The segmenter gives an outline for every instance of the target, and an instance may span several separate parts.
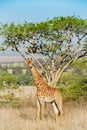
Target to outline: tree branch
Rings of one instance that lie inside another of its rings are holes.
[[[58,82],[64,70],[72,63],[74,59],[72,60],[71,60],[61,69],[60,70],[58,74],[56,80],[56,84]]]
[[[32,56],[32,57],[38,64],[41,68],[42,70],[42,72],[44,72],[46,77],[47,83],[49,81],[49,77],[46,70],[44,69],[43,65],[39,62],[38,57],[37,59],[33,53],[32,54],[32,49],[31,52],[27,52],[28,54]],[[26,51],[26,50],[25,49],[25,51]]]
[[[77,59],[83,58],[82,57],[87,55],[87,51],[84,52],[84,53],[77,57]]]
[[[26,58],[17,47],[15,44],[15,48],[18,53],[25,59],[26,62],[27,60]]]

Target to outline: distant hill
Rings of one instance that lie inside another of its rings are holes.
[[[0,56],[0,63],[13,62],[23,62],[25,60],[20,56]]]

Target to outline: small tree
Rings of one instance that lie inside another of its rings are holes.
[[[33,58],[38,64],[40,72],[41,72],[48,83],[48,84],[52,86],[56,86],[56,85],[65,69],[73,62],[82,57],[87,55],[87,20],[86,20],[73,16],[69,17],[58,17],[51,20],[47,20],[46,22],[42,22],[34,24],[35,23],[30,23],[24,22],[24,24],[20,24],[16,25],[13,23],[9,24],[11,25],[6,24],[2,25],[1,33],[5,38],[5,40],[2,47],[1,48],[3,51],[9,48],[13,50],[11,51],[15,51],[15,50],[21,54],[25,59],[26,61],[26,57],[25,53],[30,54],[28,55],[33,57]],[[40,58],[41,60],[38,59]]]

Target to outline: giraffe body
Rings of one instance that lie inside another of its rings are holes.
[[[60,93],[57,88],[50,87],[46,81],[44,79],[39,72],[39,71],[34,64],[33,64],[31,59],[28,59],[27,61],[29,69],[30,67],[32,72],[32,73],[37,89],[37,95],[36,93],[37,99],[37,118],[40,119],[38,118],[43,118],[44,116],[44,108],[45,102],[47,103],[51,103],[54,109],[55,113],[55,117],[56,121],[59,113],[60,115],[62,112],[62,97]]]

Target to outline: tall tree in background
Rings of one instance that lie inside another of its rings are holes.
[[[46,22],[34,23],[30,23],[24,22],[24,24],[19,24],[15,25],[14,23],[9,24],[11,25],[6,24],[2,25],[1,32],[1,36],[2,34],[5,38],[5,40],[3,44],[0,48],[4,51],[8,49],[9,47],[12,51],[16,51],[20,53],[25,59],[26,61],[26,54],[33,57],[33,59],[37,62],[39,69],[41,73],[48,83],[50,85],[55,87],[65,69],[73,62],[82,57],[87,55],[87,20],[86,20],[73,16],[69,17],[58,17],[51,20],[47,20]],[[39,59],[40,57],[40,61]]]

